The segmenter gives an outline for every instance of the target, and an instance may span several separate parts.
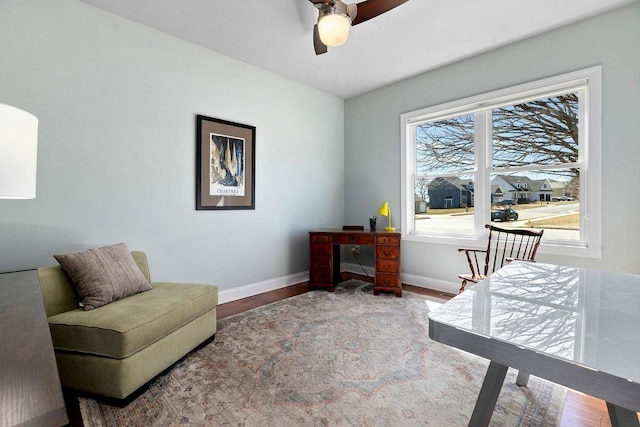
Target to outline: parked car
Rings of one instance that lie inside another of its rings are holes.
[[[514,209],[510,208],[506,208],[504,209],[496,209],[491,212],[491,221],[499,220],[505,222],[509,220],[518,220],[518,213]]]
[[[563,196],[555,198],[559,201],[573,201],[573,198],[565,196]]]

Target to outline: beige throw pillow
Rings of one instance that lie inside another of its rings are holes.
[[[81,306],[87,311],[153,288],[138,267],[132,255],[124,243],[71,253],[53,255],[59,263],[72,282],[81,300]]]

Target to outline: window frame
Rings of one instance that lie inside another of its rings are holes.
[[[543,240],[539,249],[540,253],[598,258],[602,256],[601,241],[602,237],[601,204],[602,195],[601,164],[602,66],[597,66],[526,83],[400,114],[401,142],[401,229],[405,240],[410,241],[465,246],[481,246],[486,243],[487,231],[483,225],[490,222],[490,209],[477,209],[474,215],[474,235],[415,232],[415,188],[413,183],[416,172],[416,126],[421,123],[469,113],[476,113],[475,120],[474,147],[475,151],[474,184],[475,199],[485,208],[490,196],[490,177],[493,170],[490,163],[492,146],[483,142],[492,140],[491,109],[503,105],[514,104],[556,94],[579,90],[585,94],[579,98],[580,129],[578,162],[565,165],[580,165],[580,241]]]

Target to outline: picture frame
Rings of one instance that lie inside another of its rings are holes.
[[[196,115],[196,210],[220,210],[255,209],[255,143],[256,127],[201,115]]]

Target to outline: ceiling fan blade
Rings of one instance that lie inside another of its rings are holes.
[[[355,25],[364,22],[390,10],[408,1],[409,0],[367,0],[356,4],[357,8],[357,14],[353,20],[351,25]]]
[[[327,53],[327,46],[321,41],[318,29],[318,25],[316,23],[314,26],[313,38],[313,42],[316,55],[320,55],[326,53]]]

